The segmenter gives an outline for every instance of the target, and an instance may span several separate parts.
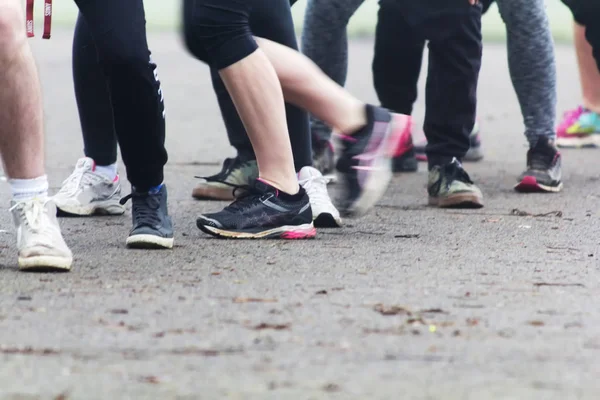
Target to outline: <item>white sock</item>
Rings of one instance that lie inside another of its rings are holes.
[[[18,202],[23,201],[31,200],[35,198],[46,199],[48,195],[48,183],[47,176],[45,175],[32,179],[8,179],[11,188],[13,200]]]
[[[112,181],[116,179],[118,172],[118,165],[115,161],[115,163],[106,166],[102,166],[96,165],[95,172],[96,172],[106,177]]]

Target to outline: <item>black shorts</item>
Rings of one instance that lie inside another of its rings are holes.
[[[592,47],[594,57],[600,70],[600,0],[562,0],[564,4],[570,8],[573,14],[574,19],[577,23],[586,27],[585,37]]]

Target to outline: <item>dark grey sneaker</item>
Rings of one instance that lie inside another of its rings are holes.
[[[537,143],[534,147],[530,148],[527,154],[527,170],[519,177],[515,190],[522,193],[537,192],[561,192],[563,185],[561,178],[562,174],[561,169],[562,160],[561,155],[554,142],[546,137],[540,137]]]
[[[320,141],[317,139],[313,138],[313,150],[312,148],[313,167],[320,171],[322,175],[328,179],[331,183],[335,183],[336,179],[335,170],[335,154],[333,146],[330,141]]]
[[[132,228],[126,242],[128,248],[154,249],[171,249],[174,243],[172,223],[168,214],[167,203],[167,189],[163,183],[158,190],[142,193],[138,192],[134,189],[132,193],[121,200],[121,204],[125,204],[130,199],[132,199]]]
[[[483,197],[481,191],[472,181],[467,173],[463,168],[460,162],[455,158],[450,163],[439,166],[434,166],[429,172],[428,192],[429,194],[429,204],[443,208],[479,208],[483,207]]]

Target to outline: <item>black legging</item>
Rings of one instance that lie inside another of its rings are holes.
[[[158,185],[164,181],[163,169],[168,157],[164,146],[165,134],[164,104],[159,80],[155,74],[156,66],[151,60],[146,37],[143,0],[75,0],[82,17],[78,20],[75,47],[81,51],[76,53],[73,62],[76,92],[84,136],[86,154],[96,159],[101,164],[109,164],[116,161],[115,136],[119,143],[129,179],[132,185],[142,191]]]
[[[248,0],[244,1],[234,0],[184,0],[183,5],[184,36],[187,47],[194,56],[210,65],[221,109],[225,117],[230,141],[240,152],[251,148],[247,134],[231,100],[222,82],[218,77],[218,71],[243,59],[255,51],[258,48],[253,36],[261,37],[278,42],[294,49],[298,50],[289,0]],[[288,104],[286,108],[288,126],[296,170],[312,164],[311,140],[307,114],[298,108]]]
[[[113,107],[110,93],[104,73],[98,63],[97,51],[85,20],[80,15],[77,21],[73,45],[73,70],[75,89],[83,135],[85,155],[95,160],[98,165],[109,165],[117,161],[117,144],[112,115]],[[212,68],[211,73],[213,86],[215,90],[230,142],[237,150],[240,157],[245,160],[256,158],[244,127],[216,69]],[[308,117],[304,111],[288,104],[286,110],[287,119],[296,168],[298,170],[312,162]],[[263,23],[263,19],[251,19],[251,26],[259,36],[275,41],[297,50],[296,38],[293,26],[283,20],[279,23]]]

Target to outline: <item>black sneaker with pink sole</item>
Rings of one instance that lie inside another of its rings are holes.
[[[342,135],[341,154],[336,166],[339,173],[342,189],[339,201],[339,209],[345,216],[358,216],[363,215],[371,209],[384,195],[393,175],[393,159],[401,139],[410,133],[411,123],[411,117],[399,114],[394,114],[385,109],[367,105],[367,125],[359,131],[351,135]]]

